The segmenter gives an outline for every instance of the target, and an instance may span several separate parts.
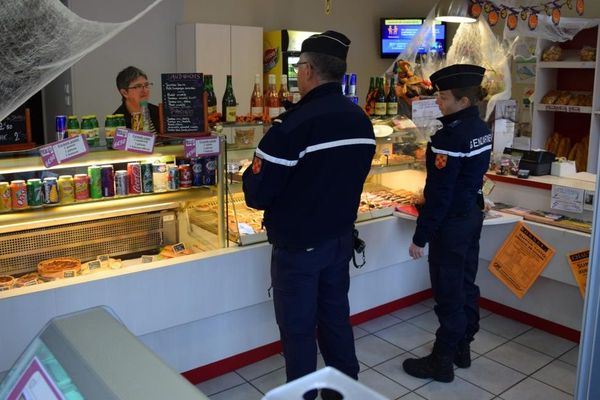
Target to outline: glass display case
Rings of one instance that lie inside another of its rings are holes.
[[[74,160],[46,169],[38,154],[25,152],[13,153],[0,153],[0,169],[3,211],[0,215],[0,290],[4,290],[113,269],[226,247],[226,232],[224,210],[223,160],[224,144],[220,156],[185,160],[183,156],[183,145],[156,146],[154,153],[148,155],[114,150],[94,151]],[[141,186],[133,189],[135,181]],[[211,213],[205,211],[209,204]]]
[[[365,221],[392,215],[397,210],[410,207],[420,199],[425,180],[424,163],[427,135],[421,131],[408,119],[397,120],[375,121],[376,149],[371,171],[364,186],[356,222]],[[262,242],[268,240],[262,222],[263,212],[246,206],[241,182],[243,171],[251,164],[256,146],[269,127],[260,124],[226,128],[223,135],[227,137],[226,162],[226,202],[225,209],[229,244],[245,245]]]

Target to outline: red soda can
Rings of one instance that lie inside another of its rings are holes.
[[[182,189],[186,189],[191,188],[192,184],[192,169],[190,165],[188,164],[182,164],[178,166],[179,170],[179,174],[180,186]]]
[[[86,174],[77,174],[74,176],[75,196],[75,201],[84,201],[90,199],[89,186],[89,176]]]
[[[142,185],[141,166],[139,162],[132,162],[127,164],[127,171],[129,179],[128,180],[128,193],[134,195],[141,194],[142,190]]]
[[[12,209],[24,209],[28,207],[27,194],[27,186],[25,180],[15,180],[11,181],[10,188],[11,189]]]

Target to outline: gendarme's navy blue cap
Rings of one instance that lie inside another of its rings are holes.
[[[483,79],[486,69],[477,65],[465,64],[455,64],[436,71],[430,76],[430,80],[434,89],[438,91],[461,88],[480,85]]]
[[[338,32],[330,30],[322,33],[313,35],[303,41],[301,48],[301,53],[308,52],[320,53],[332,56],[341,59],[345,61],[351,41],[344,35]]]

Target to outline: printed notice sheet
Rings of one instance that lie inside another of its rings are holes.
[[[582,298],[586,297],[585,296],[586,286],[588,270],[589,256],[589,249],[587,249],[567,254],[567,259],[570,266],[576,282],[579,288]]]
[[[555,249],[551,247],[530,230],[523,222],[518,222],[508,238],[506,239],[490,264],[489,271],[503,283],[519,298],[523,298],[529,289],[537,279],[555,253]]]

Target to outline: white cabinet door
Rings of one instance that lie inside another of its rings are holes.
[[[177,72],[199,72],[213,75],[214,92],[217,98],[218,109],[221,113],[221,101],[226,85],[226,75],[231,74],[233,78],[234,92],[238,105],[238,115],[244,115],[249,113],[250,99],[256,73],[262,73],[262,27],[253,27],[195,23],[177,26]]]

